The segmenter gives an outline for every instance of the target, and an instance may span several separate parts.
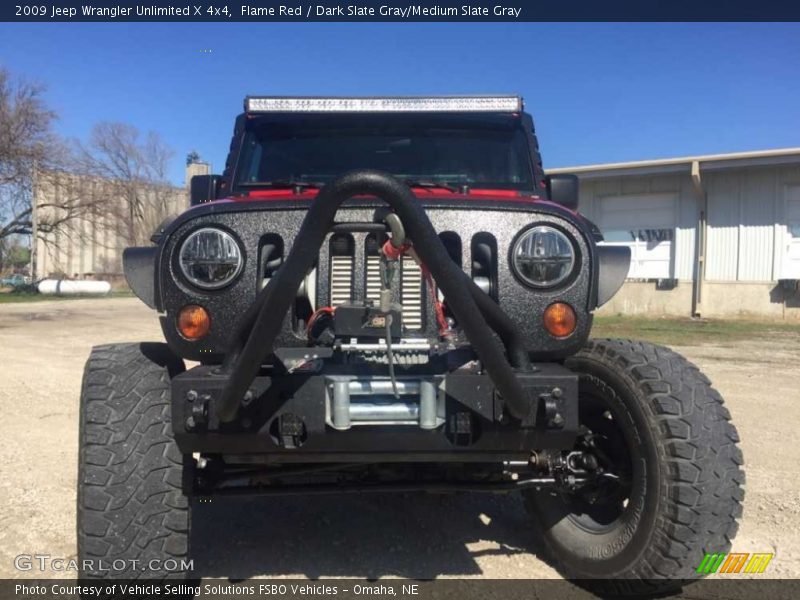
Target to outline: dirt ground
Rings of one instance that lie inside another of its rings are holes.
[[[195,514],[195,568],[215,576],[321,577],[340,576],[375,578],[382,576],[431,577],[548,578],[559,575],[537,556],[540,547],[529,528],[520,500],[514,496],[464,495],[442,497],[420,494],[299,498],[227,499],[199,506]],[[54,573],[17,572],[13,557],[22,554],[42,554],[66,558],[75,557],[75,493],[79,392],[83,365],[92,345],[113,342],[162,339],[155,314],[134,298],[0,304],[0,491],[0,578],[58,576]],[[677,348],[703,369],[724,396],[740,433],[746,463],[747,485],[744,514],[734,552],[775,552],[769,571],[771,576],[800,578],[800,443],[800,335],[787,333],[757,339]]]

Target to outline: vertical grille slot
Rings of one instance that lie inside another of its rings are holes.
[[[461,237],[456,232],[450,231],[444,231],[438,235],[452,261],[461,269],[463,268],[463,250]],[[445,302],[444,307],[444,314],[453,324],[457,324],[457,320],[447,304]],[[445,299],[440,291],[437,291],[439,301]]]
[[[282,238],[275,234],[266,234],[261,239],[259,243],[259,289],[263,288],[275,274],[278,270],[283,262],[284,246]]]
[[[423,306],[423,282],[421,270],[412,257],[404,256],[400,264],[400,301],[403,307],[403,330],[421,330],[423,326],[422,316]],[[379,304],[381,284],[380,277],[380,259],[377,242],[373,236],[367,236],[365,252],[365,270],[366,276],[365,299]]]
[[[439,234],[439,236],[450,258],[460,267],[462,266],[462,244],[460,236],[456,233],[451,231],[446,231]]]
[[[333,256],[331,259],[331,278],[330,305],[334,306],[350,302],[352,293],[353,257],[347,256]]]
[[[473,236],[471,243],[471,255],[472,259],[471,270],[471,275],[476,284],[487,294],[496,301],[497,299],[497,278],[498,274],[497,257],[498,253],[497,248],[497,242],[495,238],[492,234],[485,232],[481,232]]]
[[[366,290],[365,295],[367,300],[371,301],[377,304],[380,300],[380,290],[381,286],[380,277],[380,259],[378,255],[368,254],[366,257]]]
[[[402,312],[403,322],[404,328],[412,330],[418,330],[422,328],[422,273],[420,267],[412,257],[404,256],[402,260],[401,269],[401,294],[403,311]]]
[[[354,255],[354,242],[351,236],[344,234],[338,234],[331,237],[330,246],[331,259],[330,266],[330,305],[335,306],[352,301],[353,287]]]

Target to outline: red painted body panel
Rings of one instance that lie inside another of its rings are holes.
[[[417,198],[433,199],[466,200],[491,200],[554,205],[577,215],[578,211],[558,205],[540,196],[514,190],[482,189],[472,189],[466,194],[458,192],[454,193],[446,189],[430,188],[411,188]],[[249,191],[247,195],[227,197],[213,202],[219,203],[236,202],[244,202],[262,200],[289,201],[293,200],[304,201],[311,200],[316,197],[319,191],[318,189],[304,189],[297,193],[287,189],[263,189]]]
[[[540,196],[514,190],[490,189],[471,189],[468,193],[452,192],[446,189],[430,188],[411,188],[416,197],[427,198],[436,197],[460,200],[477,199],[516,200],[526,202],[537,202],[542,201]],[[299,194],[287,189],[257,189],[249,191],[246,195],[225,198],[217,201],[246,202],[250,200],[303,200],[314,199],[320,190],[315,189],[302,189]]]

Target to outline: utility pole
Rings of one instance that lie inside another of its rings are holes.
[[[36,266],[38,239],[37,188],[37,161],[34,159],[32,167],[31,182],[31,229],[30,252],[30,258],[29,275],[33,283],[36,278]]]

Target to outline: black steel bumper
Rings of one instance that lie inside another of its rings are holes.
[[[260,375],[255,378],[234,421],[221,422],[217,411],[228,377],[214,367],[198,366],[172,380],[172,405],[173,427],[179,448],[185,453],[259,456],[262,461],[280,463],[345,462],[493,462],[505,460],[525,460],[533,449],[571,449],[578,429],[578,377],[559,364],[543,363],[517,376],[531,409],[531,419],[521,421],[509,417],[508,409],[489,375],[467,368],[437,375],[418,370],[400,377],[401,390],[408,389],[408,411],[402,424],[386,424],[363,410],[380,409],[392,406],[392,397],[369,394],[351,397],[351,419],[336,418],[335,387],[349,385],[353,395],[373,381],[378,394],[387,384],[385,377],[352,370],[327,370],[313,374]],[[425,398],[419,387],[435,389],[435,413],[423,414]]]

